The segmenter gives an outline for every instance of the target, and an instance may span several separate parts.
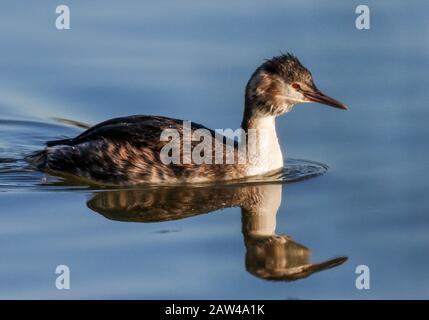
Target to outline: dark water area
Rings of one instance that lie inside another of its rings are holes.
[[[84,1],[71,3],[71,30],[60,31],[55,28],[55,0],[36,3],[3,0],[0,12],[0,208],[0,298],[163,298],[309,299],[429,298],[429,199],[426,195],[429,185],[428,110],[428,3],[413,1],[366,1],[371,10],[371,30],[359,31],[355,27],[357,1],[265,1],[203,2]],[[297,105],[293,111],[277,120],[278,137],[286,159],[285,171],[268,179],[241,184],[168,188],[152,186],[124,189],[92,187],[33,170],[22,160],[26,154],[41,148],[47,140],[79,135],[84,124],[93,124],[114,117],[136,114],[163,115],[204,124],[211,128],[238,128],[242,117],[244,87],[252,71],[264,60],[282,51],[292,51],[311,70],[316,83],[324,92],[345,102],[350,110],[343,112],[316,104]],[[358,290],[355,285],[357,265],[367,265],[372,273],[370,290]],[[57,290],[55,267],[67,264],[71,273],[71,290]]]

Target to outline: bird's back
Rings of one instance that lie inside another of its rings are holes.
[[[112,119],[93,126],[75,138],[49,141],[46,149],[34,154],[29,158],[30,162],[42,169],[68,175],[76,176],[96,183],[118,185],[134,185],[144,183],[165,183],[204,182],[237,179],[242,177],[243,173],[238,164],[215,164],[215,155],[213,151],[211,164],[203,163],[198,165],[192,161],[184,161],[183,144],[179,144],[180,156],[180,163],[164,163],[161,158],[161,152],[169,141],[161,141],[161,134],[166,130],[174,130],[180,137],[179,143],[184,139],[184,124],[182,120],[158,116],[147,116],[139,115]],[[198,129],[205,129],[214,140],[219,138],[214,131],[193,122],[190,127],[191,134]],[[195,147],[201,141],[190,141],[191,153]],[[226,138],[223,137],[221,142],[225,150]],[[234,154],[238,147],[234,144]]]

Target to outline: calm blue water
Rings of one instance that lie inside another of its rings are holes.
[[[359,32],[354,26],[356,1],[218,1],[211,3],[196,1],[74,1],[69,3],[71,11],[71,31],[55,30],[55,9],[59,1],[31,2],[2,0],[0,15],[0,213],[0,298],[268,298],[272,299],[305,298],[429,298],[429,197],[428,101],[429,3],[413,1],[365,1],[371,10],[371,30]],[[83,187],[63,186],[58,178],[29,171],[20,160],[24,154],[42,147],[44,140],[76,135],[81,129],[52,119],[61,118],[93,124],[112,117],[134,114],[156,114],[191,120],[213,128],[237,128],[241,120],[244,85],[259,63],[281,51],[292,51],[310,69],[320,89],[346,103],[351,110],[344,112],[314,104],[297,106],[293,112],[278,120],[278,134],[287,157],[307,159],[329,165],[327,174],[305,181],[251,188],[237,186],[227,190],[178,191],[140,190],[132,192],[104,192]],[[280,263],[287,272],[292,266],[318,263],[340,256],[349,257],[343,264],[295,281],[271,281],[254,275]],[[273,235],[261,239],[251,234],[245,222],[259,217],[240,209],[252,193],[260,195],[261,203],[282,203],[267,221]],[[69,266],[71,273],[71,290],[57,290],[55,286],[55,267],[62,264]],[[356,290],[355,267],[367,264],[371,273],[369,290]],[[281,245],[277,253],[263,241],[289,239],[282,235],[292,236],[291,247]],[[241,202],[223,198],[229,194],[237,195]],[[150,219],[168,221],[147,223]]]

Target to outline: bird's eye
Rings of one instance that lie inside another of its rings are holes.
[[[299,84],[297,83],[292,83],[292,87],[296,89],[297,90],[301,90],[301,88]]]

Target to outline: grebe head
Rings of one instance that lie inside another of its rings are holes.
[[[341,109],[348,109],[344,104],[322,93],[315,85],[311,74],[300,62],[296,57],[288,53],[265,61],[252,75],[246,87],[245,100],[245,116],[247,119],[281,115],[292,110],[293,106],[298,103],[318,102],[324,104]]]

